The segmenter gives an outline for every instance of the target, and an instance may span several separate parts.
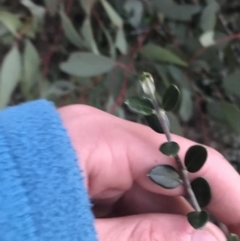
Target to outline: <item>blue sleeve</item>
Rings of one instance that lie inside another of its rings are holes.
[[[90,203],[77,162],[77,158],[73,149],[66,131],[63,126],[53,104],[44,100],[40,100],[8,108],[0,113],[0,241],[97,241],[96,234],[94,227],[94,219],[91,211],[91,207]]]

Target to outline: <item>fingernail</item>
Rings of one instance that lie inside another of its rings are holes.
[[[217,239],[212,235],[208,232],[206,231],[202,231],[198,230],[200,231],[195,232],[192,237],[192,241],[217,241]]]

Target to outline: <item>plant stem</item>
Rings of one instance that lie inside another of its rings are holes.
[[[182,177],[185,187],[186,190],[190,199],[190,201],[192,205],[197,212],[201,212],[201,209],[199,205],[195,195],[192,189],[189,178],[188,177],[188,172],[184,166],[182,164],[180,159],[178,155],[175,158],[176,164],[177,162],[178,167],[181,172]]]
[[[179,170],[181,172],[181,176],[183,180],[185,188],[187,192],[190,199],[192,205],[197,212],[201,212],[201,209],[199,205],[195,195],[192,189],[189,178],[188,177],[188,172],[184,166],[183,166],[181,161],[178,155],[174,157],[175,160]],[[156,114],[161,125],[163,129],[163,131],[166,136],[168,142],[171,142],[172,140],[171,135],[168,124],[166,120],[165,112],[161,109],[156,100],[155,96],[152,96],[152,101]]]

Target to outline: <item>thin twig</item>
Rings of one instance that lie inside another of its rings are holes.
[[[178,155],[174,157],[176,163],[181,174],[181,176],[183,180],[185,188],[190,199],[190,201],[192,205],[197,212],[201,212],[201,209],[199,205],[195,195],[192,189],[188,175],[188,172],[184,166],[183,166],[181,161]],[[165,112],[161,109],[156,100],[154,94],[152,97],[152,101],[156,114],[161,125],[163,129],[163,131],[166,136],[168,142],[171,142],[172,140],[170,130],[165,118]]]

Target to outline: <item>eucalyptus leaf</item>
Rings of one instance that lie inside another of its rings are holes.
[[[179,121],[176,115],[170,112],[166,113],[167,116],[170,124],[170,129],[171,133],[176,134],[182,136],[183,136],[183,131],[180,123],[179,122]]]
[[[148,172],[148,177],[156,184],[164,188],[169,189],[173,189],[179,186],[182,182],[178,173],[172,166],[168,165],[159,165],[161,166],[157,166],[150,170],[149,174]]]
[[[141,1],[135,0],[127,0],[124,5],[124,10],[131,16],[128,19],[128,21],[132,26],[136,28],[140,25],[142,18],[144,9],[143,7],[143,3]]]
[[[140,53],[144,56],[150,59],[167,63],[174,64],[185,67],[188,65],[186,62],[179,57],[168,50],[154,44],[147,44],[141,49]]]
[[[207,159],[207,149],[200,145],[194,145],[189,148],[185,156],[184,162],[186,167],[189,172],[194,173],[200,170],[203,166]]]
[[[240,241],[240,239],[238,235],[231,233],[228,237],[227,241]]]
[[[215,14],[217,13],[219,9],[219,5],[215,0],[211,0],[207,5],[202,12],[201,18],[200,21],[200,26],[203,31],[206,32],[214,29],[216,22],[217,15]]]
[[[79,2],[83,9],[87,15],[88,17],[91,13],[91,10],[96,1],[97,0],[90,0],[92,1],[86,0],[79,0]]]
[[[166,111],[170,111],[174,109],[176,107],[180,100],[180,92],[177,86],[175,85],[171,85],[166,91],[163,97],[162,104],[164,110]]]
[[[21,4],[22,4],[29,9],[29,10],[32,14],[34,16],[39,20],[37,21],[43,22],[46,12],[46,9],[42,6],[36,4],[29,0],[21,0]]]
[[[160,147],[159,150],[164,154],[171,157],[177,156],[178,153],[180,148],[178,144],[179,143],[173,142],[165,142],[167,143],[163,143]]]
[[[83,37],[86,42],[87,47],[95,54],[97,55],[100,54],[97,44],[95,40],[91,23],[90,17],[86,17],[83,24],[81,31]]]
[[[122,54],[126,54],[127,52],[127,47],[128,49],[127,43],[126,36],[125,38],[125,33],[123,28],[119,28],[117,31],[116,42],[115,40],[115,45],[119,50]]]
[[[218,101],[216,100],[207,103],[207,111],[209,115],[212,119],[221,123],[228,127],[231,131],[238,133],[240,133],[240,129],[239,125],[240,121],[240,109],[238,108],[234,105],[222,100]]]
[[[237,96],[240,97],[240,71],[238,69],[231,73],[231,74],[226,76],[223,81],[223,86],[226,91],[228,94],[232,94]]]
[[[71,21],[67,15],[66,15],[64,10],[62,8],[59,13],[61,18],[63,28],[64,32],[65,35],[68,40],[74,45],[79,48],[84,47],[86,46],[85,42],[74,27]]]
[[[193,228],[197,229],[201,229],[202,228],[206,225],[209,220],[209,216],[207,212],[205,211],[197,212],[196,211],[188,213],[187,217],[189,222]]]
[[[120,16],[112,6],[105,0],[100,0],[105,10],[108,15],[108,16],[113,24],[114,25],[119,28],[122,28],[123,25],[123,21],[121,17]]]
[[[149,105],[145,100],[138,97],[132,97],[128,98],[125,102],[125,103],[133,112],[144,115],[148,115],[146,116],[153,114],[153,110],[154,111],[150,106],[149,108]]]
[[[179,5],[181,4],[177,4],[172,0],[154,0],[152,1],[153,5],[152,6],[153,10],[159,12],[157,13],[162,13],[165,17],[173,20],[184,21],[190,21],[193,15],[199,13],[199,12],[201,9],[201,7],[199,5],[195,4],[185,4]]]
[[[4,58],[3,61],[1,69],[0,82],[0,109],[2,109],[6,107],[9,102],[13,92],[15,89],[20,79],[21,69],[21,60],[19,51],[17,46],[14,45]]]
[[[18,29],[19,30],[22,26],[22,22],[20,20],[19,16],[16,15],[6,11],[0,11],[0,22],[4,24],[11,33],[15,36],[17,36]]]
[[[25,45],[23,57],[23,82],[25,87],[24,87],[26,91],[30,91],[31,88],[33,84],[37,80],[38,74],[40,70],[40,65],[41,61],[38,53],[34,45],[28,40],[26,40],[25,43]]]
[[[115,61],[107,57],[86,52],[75,52],[70,55],[69,59],[65,62],[60,64],[60,69],[64,72],[70,75],[80,77],[91,77],[103,74],[110,71],[114,66],[115,65]]]
[[[181,91],[181,102],[179,110],[179,114],[180,114],[182,120],[186,122],[190,120],[193,114],[193,105],[192,96],[191,92],[187,89],[186,88],[182,88]]]
[[[182,89],[185,89],[189,91],[189,92],[191,91],[191,87],[189,81],[189,80],[186,75],[183,69],[177,66],[173,65],[168,65],[167,68],[168,71],[173,80],[180,86],[181,86]]]
[[[192,180],[191,186],[200,207],[203,208],[205,207],[210,203],[212,194],[211,193],[211,189],[209,184],[204,178],[200,177],[198,178],[196,178],[193,182]]]

